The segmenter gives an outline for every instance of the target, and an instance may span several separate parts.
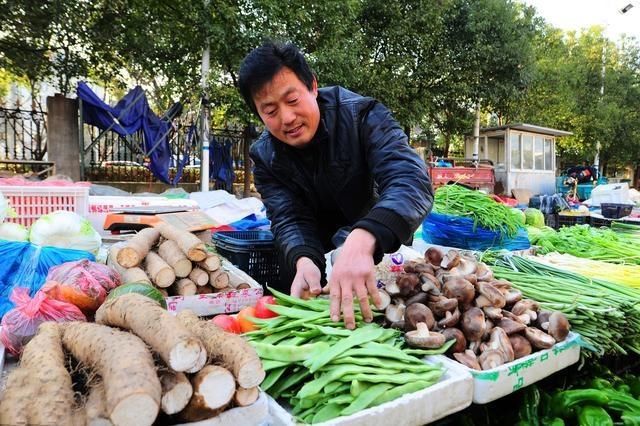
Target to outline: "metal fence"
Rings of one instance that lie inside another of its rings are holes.
[[[0,108],[0,170],[6,170],[13,173],[24,174],[31,173],[40,174],[48,168],[50,163],[46,162],[47,156],[47,135],[46,112],[37,110],[32,111],[17,109]]]
[[[92,181],[129,182],[152,182],[156,180],[148,168],[149,160],[145,155],[141,147],[144,146],[144,133],[140,131],[126,138],[112,131],[104,132],[94,126],[84,125],[84,153],[82,161],[83,175],[84,179]],[[172,180],[177,172],[177,163],[187,155],[188,159],[182,173],[180,183],[195,183],[200,181],[200,148],[199,131],[194,125],[194,117],[188,117],[174,120],[167,136],[171,151],[170,176]],[[244,139],[242,131],[231,129],[210,129],[211,138],[224,145],[230,146],[231,158],[234,170],[239,170],[236,174],[236,182],[241,178],[240,170],[243,166],[243,151]],[[213,176],[213,180],[215,187],[221,187]]]

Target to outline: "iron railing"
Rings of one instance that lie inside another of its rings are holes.
[[[102,131],[96,127],[84,124],[82,141],[83,147],[83,157],[81,161],[83,178],[90,181],[131,182],[152,182],[156,180],[148,168],[149,160],[140,147],[144,146],[144,133],[140,131],[125,138],[112,131]],[[188,158],[179,183],[196,183],[200,181],[200,148],[199,131],[194,125],[195,118],[188,115],[179,119],[175,119],[167,136],[171,151],[170,178],[174,178],[178,163],[187,154]],[[231,145],[231,157],[234,170],[241,170],[243,166],[243,149],[244,141],[243,132],[235,129],[210,129],[210,137],[219,143]],[[214,187],[221,187],[216,181],[214,176]]]

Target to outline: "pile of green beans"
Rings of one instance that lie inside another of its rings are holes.
[[[538,262],[528,257],[506,255],[501,257],[485,256],[482,260],[493,264],[491,268],[496,277],[508,280],[526,297],[537,301],[543,309],[561,311],[566,315],[570,322],[572,330],[580,334],[584,340],[595,348],[598,355],[609,354],[621,354],[626,355],[629,351],[640,355],[640,290],[602,280],[589,278],[582,275],[555,268]]]
[[[499,231],[510,238],[516,235],[519,229],[522,225],[509,207],[497,202],[487,195],[478,191],[468,189],[458,184],[440,186],[435,192],[434,211],[438,213],[456,216],[470,217],[474,222],[474,226],[479,226],[495,231]]]
[[[278,305],[270,305],[269,309],[277,313],[278,317],[265,320],[255,320],[260,329],[245,334],[263,362],[267,375],[260,387],[274,398],[285,400],[298,420],[307,423],[317,423],[341,416],[346,416],[397,398],[405,394],[418,391],[438,382],[444,372],[441,366],[424,363],[418,356],[444,353],[454,341],[447,342],[442,348],[430,351],[404,348],[404,342],[399,330],[385,329],[374,323],[364,323],[359,309],[354,305],[357,328],[353,331],[344,328],[342,323],[332,323],[329,314],[329,301],[324,299],[302,300],[271,290],[277,301]]]

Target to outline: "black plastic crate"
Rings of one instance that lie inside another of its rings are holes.
[[[589,216],[583,215],[568,215],[558,214],[558,227],[569,226],[589,224]]]
[[[605,203],[601,203],[601,213],[604,217],[613,219],[617,219],[622,217],[627,216],[631,213],[633,209],[633,205],[625,204]]]
[[[592,216],[590,219],[590,226],[598,228],[603,227],[611,227],[611,223],[615,221],[613,219],[603,218]]]
[[[212,239],[218,253],[242,270],[263,286],[277,286],[280,280],[278,255],[272,233],[268,231],[221,231],[214,234]]]

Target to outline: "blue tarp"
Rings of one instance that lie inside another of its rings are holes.
[[[169,184],[177,183],[179,176],[172,183],[169,177],[169,170],[171,159],[171,151],[167,135],[172,123],[160,119],[150,108],[142,87],[137,86],[128,93],[113,108],[105,103],[83,82],[78,82],[77,95],[82,101],[82,112],[85,123],[96,126],[102,130],[110,129],[123,137],[129,136],[141,129],[144,134],[144,146],[140,147],[144,155],[150,158],[150,169],[154,176],[163,182]]]

